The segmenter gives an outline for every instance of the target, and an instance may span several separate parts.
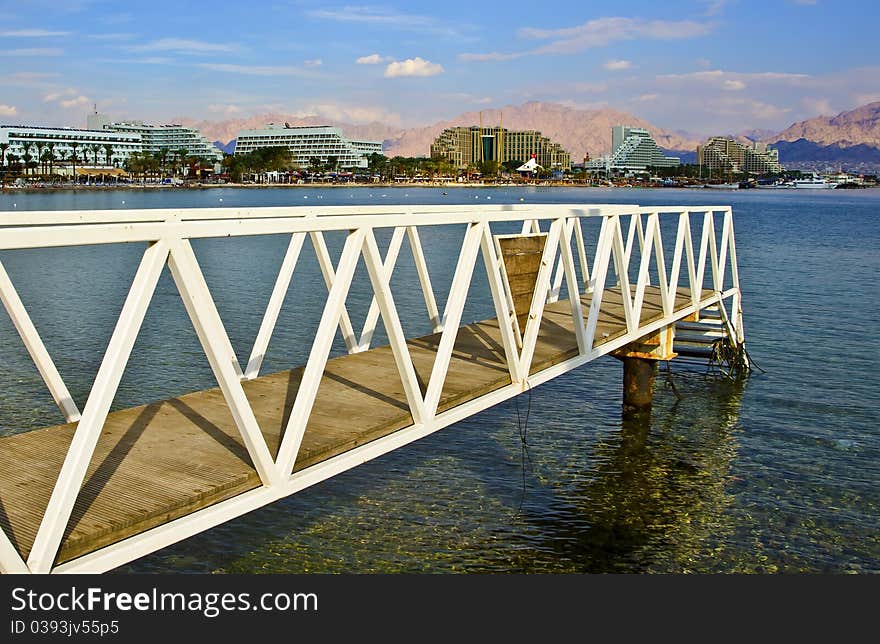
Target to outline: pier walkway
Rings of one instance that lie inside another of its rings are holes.
[[[625,352],[671,360],[676,321],[697,319],[707,307],[720,307],[731,342],[743,344],[732,214],[729,208],[641,208],[637,206],[541,206],[481,206],[160,211],[0,214],[0,250],[95,243],[146,242],[144,254],[88,400],[79,413],[1,262],[0,297],[68,423],[0,437],[0,569],[6,572],[89,572],[107,570],[293,493],[438,430],[605,354]],[[158,277],[168,265],[219,386],[115,412],[108,411]],[[284,233],[290,242],[246,369],[240,367],[189,242],[194,238]],[[258,374],[305,239],[313,243],[329,293],[306,365],[264,376]],[[438,313],[418,226],[463,224],[466,230],[443,316]],[[433,333],[417,338],[404,337],[389,281],[403,240],[409,241]],[[462,327],[461,317],[478,252],[483,256],[496,317]],[[364,261],[375,295],[361,335],[354,333],[345,303],[355,266]],[[339,230],[346,240],[338,262],[331,261],[323,234]],[[369,347],[380,316],[391,344]],[[383,258],[373,231],[384,228],[394,231]],[[521,234],[492,235],[500,222],[521,222]],[[328,357],[338,331],[345,338],[347,354]],[[596,224],[596,249],[586,250],[583,229]],[[674,225],[664,246],[660,217]]]

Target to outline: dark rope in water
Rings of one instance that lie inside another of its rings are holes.
[[[526,461],[528,461],[528,467],[529,471],[533,471],[533,465],[528,446],[527,440],[528,424],[531,407],[531,389],[527,379],[525,382],[528,394],[524,423],[520,414],[519,401],[519,395],[515,397],[516,412],[517,418],[517,427],[520,439],[521,449],[521,462],[522,484],[520,501],[515,516],[520,514],[523,506],[527,488],[526,473]]]

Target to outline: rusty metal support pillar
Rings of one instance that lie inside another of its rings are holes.
[[[669,360],[677,356],[672,350],[674,335],[674,326],[670,325],[653,334],[630,343],[613,352],[613,356],[623,362],[623,416],[650,411],[652,405],[654,378],[657,368],[657,363],[662,360]]]
[[[623,410],[625,414],[650,410],[652,403],[654,379],[657,361],[636,357],[622,357],[623,367]]]

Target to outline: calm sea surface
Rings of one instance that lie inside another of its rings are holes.
[[[4,211],[129,208],[410,203],[604,203],[733,205],[747,344],[752,359],[761,369],[739,384],[708,377],[703,372],[674,370],[678,401],[663,376],[657,378],[653,413],[647,422],[621,421],[621,367],[613,358],[599,360],[398,451],[124,567],[123,572],[880,572],[880,411],[877,406],[880,291],[880,191],[735,191],[559,189],[323,189],[217,189],[0,194],[0,221]],[[92,247],[0,252],[3,261],[78,404],[83,403],[143,248],[134,246]],[[113,407],[122,408],[214,385],[212,376],[169,276],[163,275]],[[196,241],[196,252],[239,357],[248,354],[285,247],[283,238]],[[62,421],[4,312],[0,308],[0,435],[53,424]],[[304,363],[325,295],[312,251],[305,250],[262,371],[268,373]],[[441,308],[459,249],[460,231],[428,228],[421,231]],[[429,332],[407,251],[394,275],[395,294],[409,335]],[[464,321],[493,316],[484,280],[475,278]],[[348,305],[354,320],[361,319],[370,299],[367,276],[360,268]]]

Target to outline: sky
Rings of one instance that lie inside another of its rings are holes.
[[[93,105],[113,118],[168,122],[183,118],[221,120],[274,112],[356,123],[378,121],[403,128],[426,125],[470,111],[543,100],[583,108],[610,107],[639,116],[662,128],[704,136],[757,129],[779,131],[798,120],[837,113],[880,99],[880,58],[877,45],[880,4],[865,0],[689,0],[608,2],[468,1],[358,3],[353,1],[198,2],[155,0],[140,4],[86,0],[0,0],[0,122],[82,127]]]

